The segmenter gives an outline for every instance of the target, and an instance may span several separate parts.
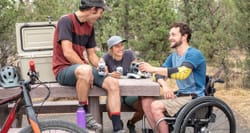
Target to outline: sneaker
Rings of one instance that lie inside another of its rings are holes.
[[[93,114],[87,113],[86,116],[86,124],[87,128],[94,130],[98,130],[102,129],[102,125],[97,122],[92,115]]]
[[[124,125],[122,120],[120,120],[122,128],[124,128]]]
[[[132,124],[132,123],[129,119],[127,123],[127,128],[129,129],[129,133],[136,133],[135,126],[136,125]]]
[[[122,129],[121,129],[117,131],[112,132],[115,133],[126,133],[126,131]]]

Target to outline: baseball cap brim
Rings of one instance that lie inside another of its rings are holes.
[[[106,5],[102,7],[103,9],[109,12],[111,12],[113,10],[105,4]]]
[[[120,38],[116,38],[113,40],[108,40],[107,44],[108,42],[108,47],[109,49],[116,45],[117,45],[122,42],[123,44],[123,42],[127,42],[127,40],[125,39]]]
[[[107,11],[112,11],[112,9],[111,8],[107,6],[106,2],[102,0],[98,1],[93,1],[85,0],[81,0],[81,5],[83,1],[85,5],[90,6],[96,7],[100,7]]]

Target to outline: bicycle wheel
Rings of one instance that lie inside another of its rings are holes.
[[[76,124],[60,120],[47,120],[49,121],[45,121],[39,122],[40,127],[42,131],[42,133],[52,133],[50,132],[57,133],[87,133],[89,132],[85,129],[78,127]],[[29,126],[24,128],[18,133],[33,133],[31,126]]]
[[[184,111],[181,111],[178,117],[177,118],[174,129],[174,132],[179,133],[231,133],[235,133],[236,131],[236,126],[235,119],[233,113],[229,107],[222,101],[214,97],[204,97],[202,98],[198,98],[200,99],[193,102],[193,101],[188,104]]]

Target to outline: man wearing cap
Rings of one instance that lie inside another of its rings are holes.
[[[127,42],[127,40],[123,39],[119,36],[113,36],[108,39],[107,43],[109,51],[109,52],[104,55],[103,58],[108,68],[108,70],[111,76],[116,78],[120,78],[123,76],[121,75],[126,75],[129,71],[130,64],[134,61],[136,61],[136,56],[134,52],[132,50],[124,49],[124,42]],[[144,113],[142,107],[140,98],[137,96],[124,96],[123,95],[122,100],[123,103],[128,105],[136,110],[135,114],[133,116],[129,121],[128,119],[127,126],[128,128],[130,133],[134,133],[136,132],[135,127],[135,123],[143,118]],[[123,73],[119,72],[118,68],[122,68],[122,72]]]
[[[120,94],[119,83],[117,79],[109,76],[99,76],[96,68],[98,65],[99,59],[96,53],[95,49],[96,45],[94,28],[94,24],[97,20],[101,18],[104,10],[111,10],[106,4],[103,0],[82,0],[78,11],[61,17],[57,24],[54,36],[53,63],[53,71],[56,77],[56,79],[60,84],[65,85],[76,86],[78,100],[80,105],[83,106],[86,112],[86,116],[87,128],[97,130],[102,128],[101,124],[97,123],[93,116],[89,113],[88,106],[88,94],[93,84],[102,88],[106,90],[108,94],[107,107],[109,108],[113,125],[113,129],[115,133],[121,133],[125,132],[122,128],[120,116],[121,103],[120,102]],[[83,54],[85,52],[87,53],[88,61],[86,59]],[[92,64],[88,64],[89,61]]]

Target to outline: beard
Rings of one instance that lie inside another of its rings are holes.
[[[176,48],[182,44],[182,41],[179,41],[175,43],[170,47],[172,48]]]

